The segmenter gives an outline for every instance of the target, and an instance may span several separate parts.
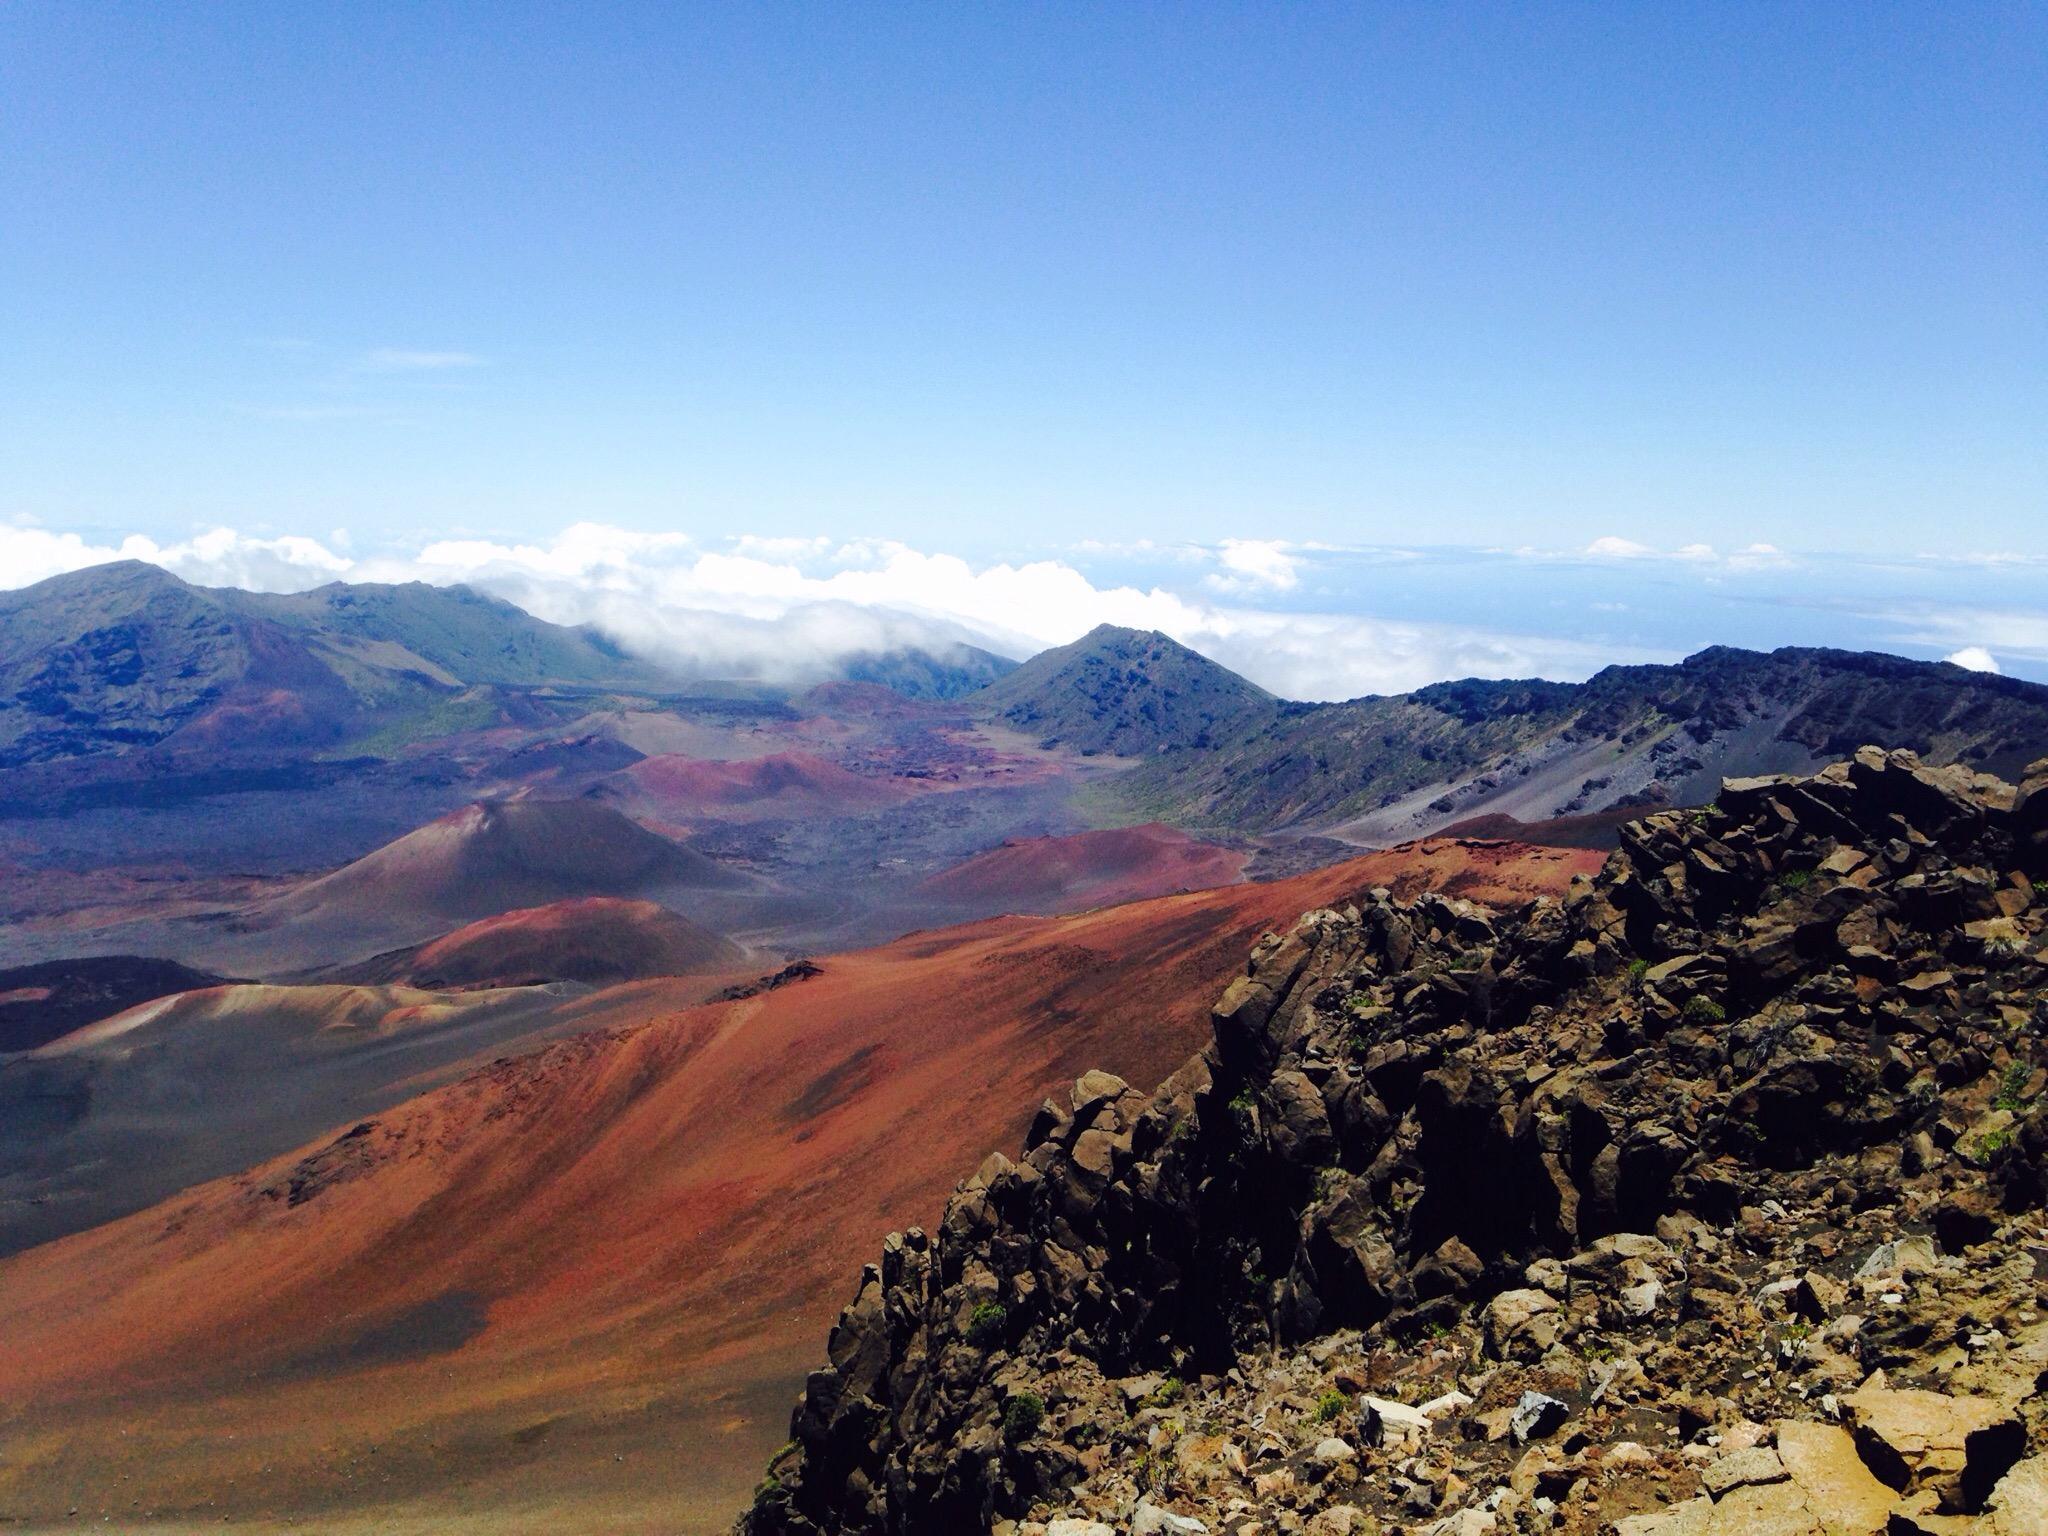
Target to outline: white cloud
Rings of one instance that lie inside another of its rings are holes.
[[[154,553],[134,556],[162,564],[185,579],[208,585],[227,585],[259,590],[292,590],[346,578],[356,563],[307,536],[288,535],[275,538],[250,537],[227,528],[215,528],[186,543],[173,545]]]
[[[51,533],[40,527],[0,524],[0,588],[26,586],[66,572],[122,558],[121,550],[90,544],[75,533]]]
[[[1751,571],[1775,568],[1793,564],[1793,558],[1774,545],[1764,542],[1754,542],[1727,557],[1725,566],[1734,571]]]
[[[1583,552],[1587,555],[1596,558],[1619,559],[1639,559],[1653,557],[1657,552],[1648,545],[1616,536],[1603,536],[1592,541]]]
[[[1217,560],[1224,570],[1207,578],[1208,584],[1218,590],[1232,592],[1263,590],[1284,591],[1297,586],[1302,557],[1291,552],[1296,547],[1287,541],[1230,538],[1223,541],[1217,551]]]
[[[301,590],[348,576],[355,563],[311,538],[293,535],[271,538],[247,536],[229,528],[214,528],[185,541],[164,545],[144,535],[128,535],[118,546],[94,545],[71,533],[54,534],[38,528],[0,527],[0,588],[23,586],[60,574],[115,560],[140,560],[156,564],[195,584],[272,591]]]
[[[1987,648],[1974,645],[1964,647],[1948,655],[1943,659],[1949,663],[1970,671],[1997,674],[2002,670],[1997,660]]]
[[[363,356],[356,365],[359,370],[371,372],[437,371],[482,367],[484,359],[469,351],[395,348],[375,348]]]
[[[1711,572],[1747,572],[1792,564],[1791,558],[1773,544],[1757,542],[1724,556],[1711,543],[1691,542],[1666,550],[1619,536],[1605,536],[1594,540],[1581,551],[1581,557],[1603,560],[1653,561],[1672,562],[1698,567]],[[1519,558],[1556,559],[1554,552],[1525,547],[1513,551]]]
[[[803,537],[745,535],[736,536],[731,542],[733,551],[749,558],[797,562],[816,559],[831,553],[835,542],[827,536]]]
[[[1403,692],[1434,682],[1471,676],[1579,679],[1616,662],[1674,661],[1676,656],[1654,651],[1602,647],[1543,637],[1438,624],[1398,623],[1351,615],[1281,613],[1220,609],[1210,610],[1201,626],[1175,637],[1285,698],[1334,699]]]
[[[526,544],[507,545],[481,539],[439,541],[424,548],[412,563],[427,570],[429,580],[459,581],[499,574],[528,573],[560,578],[579,578],[610,571],[633,572],[647,563],[659,564],[693,548],[693,540],[686,533],[670,531],[649,533],[587,522],[571,525],[546,545]]]

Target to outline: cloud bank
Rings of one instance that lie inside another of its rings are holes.
[[[261,591],[299,591],[331,581],[351,579],[357,563],[314,539],[295,535],[270,538],[248,536],[227,528],[215,528],[183,542],[164,545],[145,535],[129,535],[113,545],[96,545],[71,532],[53,532],[39,527],[0,524],[0,589],[25,586],[59,574],[117,560],[137,560],[156,564],[196,584],[239,587]]]
[[[1401,691],[1461,676],[1583,678],[1612,662],[1675,661],[1696,627],[1710,640],[1739,640],[1730,622],[1837,643],[1907,648],[1986,673],[2048,662],[2048,611],[2031,601],[2031,575],[2015,567],[2017,605],[1800,599],[1817,565],[1763,545],[1723,554],[1701,543],[1662,550],[1611,535],[1574,550],[1425,551],[1236,538],[1213,545],[1089,546],[1059,558],[979,562],[894,541],[744,535],[710,539],[585,521],[544,539],[447,538],[405,551],[355,552],[346,533],[271,536],[221,527],[169,544],[139,534],[101,540],[0,522],[0,588],[113,559],[146,559],[198,584],[287,592],[334,581],[468,583],[559,624],[593,624],[631,649],[699,674],[799,684],[829,676],[852,654],[966,641],[1019,659],[1107,623],[1163,631],[1287,698],[1325,699]],[[1882,580],[1925,594],[1943,578],[1967,591],[1979,578],[1925,564],[1874,568]],[[1665,622],[1670,609],[1706,614],[1700,603],[1721,604],[1696,622]],[[1833,561],[1829,592],[1856,574]],[[1805,620],[1771,618],[1805,608]]]
[[[301,590],[336,580],[468,583],[556,623],[595,625],[630,648],[701,673],[796,683],[829,674],[839,659],[862,652],[967,641],[1018,658],[1076,639],[1100,623],[1161,630],[1286,697],[1323,699],[1402,690],[1461,675],[1581,677],[1616,659],[1665,659],[1551,638],[1457,625],[1390,621],[1353,613],[1279,611],[1256,603],[1297,590],[1312,547],[1262,540],[1233,540],[1209,550],[1175,550],[1175,563],[1209,567],[1193,596],[1161,585],[1101,584],[1062,559],[981,564],[892,541],[737,537],[706,544],[689,535],[581,522],[542,542],[442,539],[408,554],[351,555],[344,537],[258,536],[223,527],[168,545],[139,534],[97,545],[75,534],[0,524],[0,586],[18,586],[112,559],[148,560],[198,584],[276,591]]]

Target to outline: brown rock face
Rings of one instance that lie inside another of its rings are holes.
[[[1990,1499],[1989,1529],[1996,1536],[2019,1536],[2048,1529],[2048,1456],[2036,1456],[2016,1466],[1999,1484]]]
[[[2035,875],[2048,877],[2048,758],[2030,764],[2013,806],[2013,831],[2023,859]]]
[[[2037,1394],[2048,1347],[2022,1246],[2041,1201],[2045,1117],[2034,1112],[2048,1005],[2038,906],[2000,898],[2025,886],[2010,785],[1868,748],[1813,777],[1730,782],[1716,807],[1634,822],[1598,878],[1496,921],[1457,901],[1371,897],[1264,939],[1214,1011],[1214,1043],[1148,1097],[1092,1077],[1038,1116],[1020,1162],[990,1162],[953,1198],[937,1231],[894,1236],[841,1321],[746,1527],[750,1532],[914,1536],[1083,1512],[1127,1520],[1139,1493],[1207,1512],[1286,1509],[1304,1523],[1340,1507],[1416,1530],[1638,1531],[1882,1531],[1890,1521],[2028,1507],[2014,1464],[2042,1447],[2044,1404],[2015,1409],[1995,1389]],[[1448,1405],[1436,1460],[1354,1423],[1359,1388]],[[1758,1450],[1709,1478],[1658,1437],[1714,1435],[1724,1454]],[[1202,1395],[1185,1410],[1147,1395],[1167,1380]],[[1965,925],[1995,917],[2013,924],[2010,945],[1971,934]],[[1329,1452],[1332,1426],[1366,1444],[1353,1460]],[[1906,1224],[1973,1246],[1962,1263]],[[1842,1423],[1804,1423],[1825,1394]],[[1940,1371],[1953,1392],[1903,1379]],[[1205,1441],[1180,1415],[1223,1427]]]
[[[1864,1462],[1886,1485],[1903,1494],[1931,1490],[1939,1507],[1952,1513],[1980,1509],[1993,1488],[2022,1455],[2026,1445],[2025,1426],[2008,1405],[1985,1398],[1960,1398],[1925,1390],[1866,1387],[1843,1399],[1842,1405]]]

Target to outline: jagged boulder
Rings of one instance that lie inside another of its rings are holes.
[[[1836,1426],[1790,1421],[1777,1425],[1776,1448],[1752,1447],[1710,1464],[1702,1479],[1705,1495],[1660,1512],[1626,1518],[1618,1523],[1619,1536],[1880,1536],[1888,1530],[1896,1498],[1862,1463],[1850,1437]]]
[[[2048,1529],[2048,1456],[2035,1456],[2015,1466],[1996,1486],[1988,1502],[1988,1527],[1993,1536],[2028,1536]]]
[[[1841,1405],[1864,1462],[1884,1484],[1902,1494],[1931,1493],[1933,1506],[1946,1514],[1981,1510],[1995,1486],[2025,1453],[2026,1429],[2010,1404],[1989,1399],[1953,1396],[1933,1391],[1872,1386],[1844,1397]]]

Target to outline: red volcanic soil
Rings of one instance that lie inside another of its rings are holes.
[[[517,800],[468,806],[414,831],[331,874],[307,883],[275,904],[280,911],[336,913],[354,910],[383,913],[395,902],[412,909],[475,917],[581,894],[627,894],[659,886],[709,887],[731,883],[732,877],[709,860],[642,827],[616,810],[586,801]]]
[[[1025,912],[1071,911],[1170,893],[1231,884],[1242,878],[1247,855],[1197,840],[1177,830],[1158,824],[1056,837],[1011,840],[937,874],[920,884],[921,892],[971,909]]]
[[[319,740],[332,735],[332,726],[319,722],[310,699],[282,688],[257,691],[239,690],[185,723],[175,737],[180,753],[246,749],[252,742]]]
[[[631,786],[627,793],[632,800],[664,815],[712,817],[725,820],[851,815],[895,805],[920,792],[912,781],[861,775],[815,755],[792,753],[742,760],[713,760],[674,755],[652,757],[632,765],[615,777]]]
[[[741,947],[652,902],[603,897],[586,897],[501,913],[422,944],[332,972],[327,979],[365,983],[399,983],[431,991],[526,986],[554,980],[600,984],[737,967],[746,955]]]
[[[618,1026],[503,1063],[244,1175],[199,1187],[144,1213],[0,1262],[0,1404],[11,1405],[0,1509],[34,1520],[154,1508],[251,1518],[342,1515],[368,1529],[722,1530],[786,1431],[787,1411],[833,1317],[886,1230],[934,1220],[948,1191],[992,1149],[1014,1150],[1038,1101],[1093,1066],[1150,1087],[1208,1038],[1207,1009],[1258,933],[1378,884],[1516,903],[1598,865],[1590,853],[1432,840],[1269,884],[1240,884],[1056,918],[1004,917],[824,960],[822,974],[740,1000],[679,1008],[679,982],[633,983],[580,1003],[591,1023]]]
[[[662,897],[742,886],[744,878],[613,809],[587,800],[522,799],[472,805],[433,821],[340,869],[253,902],[209,940],[208,953],[223,963],[260,970],[299,972],[421,943],[464,921],[585,896]]]

